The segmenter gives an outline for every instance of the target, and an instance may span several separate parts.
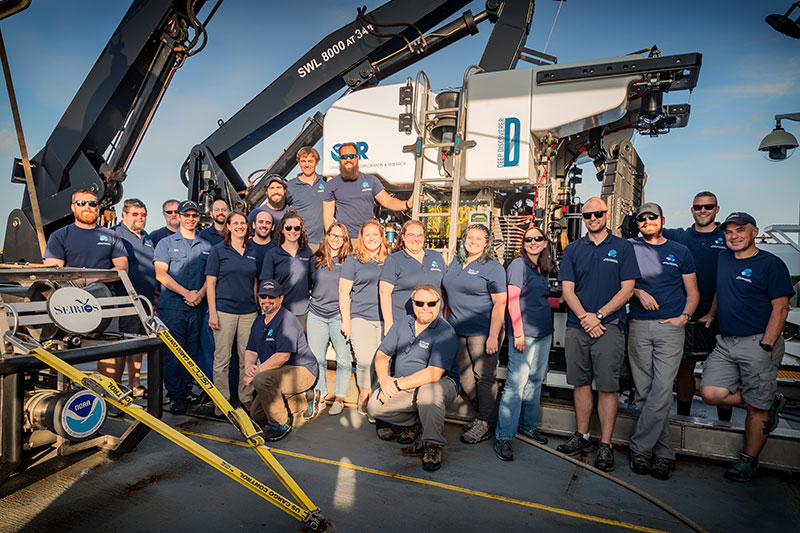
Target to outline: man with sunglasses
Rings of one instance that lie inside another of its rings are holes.
[[[162,205],[162,211],[166,224],[162,227],[150,233],[151,238],[155,247],[160,240],[173,234],[177,231],[180,226],[180,217],[177,210],[180,202],[175,199],[167,199]]]
[[[615,466],[611,442],[618,406],[619,373],[624,355],[624,330],[626,318],[625,305],[633,293],[635,281],[641,277],[632,244],[626,240],[611,234],[607,228],[608,205],[601,198],[593,197],[584,204],[582,215],[587,231],[585,236],[570,244],[565,249],[558,278],[562,282],[563,297],[569,308],[565,338],[565,347],[567,382],[573,386],[577,431],[565,444],[558,446],[558,451],[574,456],[594,449],[589,430],[593,401],[592,384],[594,380],[598,393],[598,412],[601,428],[601,439],[594,466],[610,472]]]
[[[404,433],[412,443],[412,452],[422,454],[422,467],[427,471],[437,471],[441,466],[443,448],[446,443],[443,432],[446,407],[457,397],[459,389],[459,378],[456,356],[458,349],[458,339],[452,326],[440,316],[441,296],[438,290],[431,285],[419,285],[411,295],[415,316],[396,320],[381,343],[375,355],[374,366],[380,387],[370,396],[367,407],[368,414],[374,418],[405,427]],[[423,429],[422,434],[418,433],[420,423]]]
[[[669,434],[668,417],[672,404],[673,383],[679,367],[684,349],[685,326],[695,309],[699,300],[694,260],[687,247],[677,242],[666,239],[662,234],[664,217],[660,206],[654,203],[645,203],[636,210],[636,221],[641,237],[630,239],[634,248],[641,276],[635,283],[634,296],[630,302],[628,349],[631,372],[636,390],[636,402],[640,412],[630,439],[631,470],[640,475],[651,474],[655,479],[668,480],[675,469],[675,454]]]
[[[663,235],[668,239],[679,242],[688,248],[695,262],[700,301],[687,327],[687,344],[676,380],[677,398],[677,414],[690,417],[692,401],[697,387],[694,372],[697,361],[705,359],[715,345],[714,336],[718,333],[716,324],[707,316],[711,307],[716,290],[716,272],[719,253],[726,249],[723,233],[715,219],[720,209],[716,195],[709,191],[700,191],[694,196],[691,211],[694,222],[689,228],[664,228]],[[732,409],[726,406],[717,406],[717,418],[722,421],[731,421]],[[708,324],[712,324],[708,331],[703,331]]]
[[[782,333],[789,310],[789,299],[794,293],[787,267],[780,258],[755,246],[758,229],[754,217],[744,212],[734,212],[725,219],[720,228],[724,232],[727,249],[720,253],[718,261],[716,295],[709,314],[717,318],[720,331],[716,346],[705,362],[700,389],[703,400],[710,405],[725,405],[730,407],[744,403],[747,410],[744,449],[724,474],[726,478],[739,482],[749,481],[758,469],[758,457],[769,435],[778,425],[778,416],[787,401],[782,393],[777,392],[777,374],[785,349]]]
[[[319,372],[317,359],[308,346],[303,328],[294,314],[282,306],[283,294],[281,285],[276,280],[264,280],[259,285],[258,293],[259,305],[264,316],[263,320],[257,318],[251,330],[244,357],[244,370],[243,383],[247,386],[253,385],[255,392],[255,397],[250,410],[252,418],[257,421],[266,419],[269,425],[265,433],[266,441],[277,441],[288,435],[292,429],[292,413],[306,407],[305,393],[315,385]],[[286,408],[287,400],[291,410]]]
[[[179,204],[180,228],[172,235],[161,240],[156,247],[154,258],[156,278],[160,284],[160,293],[157,304],[159,316],[167,326],[176,340],[197,363],[200,358],[200,340],[202,328],[206,284],[205,267],[212,245],[197,234],[196,229],[199,222],[200,209],[196,201],[186,200]],[[172,354],[165,350],[162,360],[164,385],[171,403],[170,411],[178,415],[185,412],[187,402],[194,403],[199,399],[191,393],[192,379],[184,367]]]
[[[357,239],[361,226],[364,221],[375,218],[374,209],[374,200],[390,211],[405,211],[410,209],[410,202],[394,198],[385,190],[383,185],[376,176],[359,172],[359,158],[357,146],[351,142],[345,142],[339,148],[340,173],[325,184],[325,192],[323,198],[323,221],[325,230],[333,223],[334,218],[345,225],[352,240]]]

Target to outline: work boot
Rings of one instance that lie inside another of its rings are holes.
[[[743,482],[750,481],[757,471],[759,466],[757,458],[741,452],[740,454],[740,458],[732,463],[725,473],[726,478],[734,481]]]
[[[595,458],[595,467],[601,470],[608,472],[613,471],[615,468],[613,450],[610,444],[602,443],[602,441],[599,445],[597,454]]]
[[[178,414],[178,415],[186,413],[186,404],[185,400],[181,398],[177,398],[172,400],[170,404],[169,411],[174,414]]]
[[[441,466],[443,448],[441,445],[431,442],[425,442],[424,447],[422,463],[423,469],[427,471],[437,471]]]
[[[570,456],[576,456],[584,452],[590,452],[594,450],[594,446],[591,439],[585,439],[580,432],[575,432],[573,436],[565,443],[557,446],[556,450]]]
[[[405,427],[400,434],[396,439],[399,444],[409,445],[413,443],[417,437],[419,433],[419,427],[416,423],[415,425]]]
[[[636,452],[630,451],[630,467],[633,472],[640,475],[646,475],[651,473],[651,462],[649,458],[642,454]]]
[[[668,480],[672,475],[675,469],[675,460],[661,457],[663,458],[657,458],[653,463],[651,470],[652,477],[662,480]]]
[[[494,446],[496,456],[500,459],[504,461],[514,461],[513,450],[510,440],[506,439],[496,439]]]
[[[764,428],[764,434],[770,434],[777,426],[779,422],[779,415],[786,403],[786,399],[783,393],[776,392],[774,396],[773,402],[769,410],[769,419]]]

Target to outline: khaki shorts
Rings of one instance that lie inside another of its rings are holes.
[[[582,328],[566,327],[565,344],[565,351],[567,383],[573,386],[591,386],[594,380],[598,391],[607,392],[616,392],[619,388],[619,377],[621,365],[625,354],[625,334],[617,325],[608,324],[604,334],[596,339],[591,338]]]

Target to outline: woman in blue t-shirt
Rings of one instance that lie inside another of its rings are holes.
[[[309,346],[317,359],[319,366],[319,376],[314,390],[309,392],[308,407],[304,415],[307,420],[317,415],[320,400],[328,393],[325,373],[327,366],[326,354],[329,341],[333,344],[336,355],[336,373],[334,401],[328,412],[329,415],[338,415],[343,411],[344,400],[352,371],[352,361],[347,340],[342,332],[342,320],[339,308],[338,286],[343,264],[351,250],[350,241],[346,226],[335,221],[328,229],[319,248],[311,257],[312,289],[306,331]]]
[[[213,247],[208,257],[205,270],[209,316],[208,323],[214,336],[213,380],[215,386],[226,399],[230,399],[229,379],[228,375],[233,342],[236,337],[239,360],[239,377],[244,376],[244,353],[252,325],[257,316],[257,308],[255,292],[257,284],[258,266],[255,252],[249,243],[250,234],[246,216],[240,212],[232,212],[228,216],[220,234],[222,242]],[[252,387],[245,387],[240,378],[238,388],[238,396],[240,401],[247,405],[252,400],[254,392]],[[218,416],[222,414],[218,407],[214,409]]]
[[[499,409],[495,448],[498,458],[508,461],[513,460],[512,440],[517,431],[543,444],[547,443],[547,438],[538,432],[541,386],[546,372],[553,331],[552,313],[548,300],[550,289],[549,276],[553,268],[548,242],[542,231],[534,226],[525,231],[519,257],[513,260],[507,269],[509,331],[513,338],[509,345],[508,373]]]
[[[464,394],[477,410],[477,418],[466,425],[461,440],[472,445],[491,437],[491,428],[496,424],[498,387],[496,376],[500,339],[505,314],[507,295],[504,267],[492,255],[491,236],[487,227],[482,224],[472,224],[466,228],[459,243],[459,248],[442,281],[448,305],[449,320],[458,337],[459,347],[457,357],[461,387]]]
[[[365,221],[361,226],[354,254],[345,260],[339,284],[339,305],[342,321],[342,331],[346,337],[350,338],[356,361],[356,377],[359,390],[359,398],[358,413],[366,416],[366,406],[375,377],[372,363],[383,336],[379,302],[379,279],[382,267],[389,252],[389,245],[385,237],[383,226],[375,219]]]

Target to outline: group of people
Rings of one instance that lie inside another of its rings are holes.
[[[195,202],[170,200],[161,206],[167,225],[149,235],[144,230],[147,208],[135,198],[123,203],[122,223],[112,230],[97,226],[98,202],[93,192],[84,190],[73,195],[75,223],[52,234],[44,257],[48,265],[126,269],[137,292],[157,302],[158,315],[225,397],[232,398],[231,386],[255,420],[267,422],[266,439],[276,441],[291,433],[293,412],[312,420],[329,404],[329,415],[341,414],[355,361],[358,412],[376,424],[377,437],[409,445],[426,470],[437,470],[443,461],[445,411],[460,393],[475,408],[476,418],[463,426],[462,442],[475,444],[494,437],[497,457],[513,461],[512,441],[517,432],[544,444],[548,439],[538,430],[541,392],[553,337],[553,313],[564,301],[569,311],[565,339],[568,384],[573,385],[577,432],[557,449],[572,456],[595,449],[588,427],[597,389],[601,433],[594,465],[609,472],[615,467],[611,441],[617,411],[620,369],[627,349],[640,415],[630,442],[630,467],[637,473],[668,480],[676,466],[668,430],[673,384],[678,377],[679,413],[684,415],[694,393],[693,366],[684,361],[685,327],[718,328],[717,342],[706,361],[700,391],[705,402],[722,407],[747,404],[746,448],[725,475],[740,482],[751,478],[758,466],[757,458],[785,400],[776,391],[776,375],[783,353],[782,329],[793,292],[786,267],[777,257],[756,247],[757,223],[746,213],[732,213],[722,224],[714,223],[719,207],[712,192],[698,193],[691,208],[695,224],[686,230],[666,230],[660,206],[648,202],[634,213],[641,237],[625,241],[607,230],[608,208],[601,198],[592,198],[582,206],[587,235],[567,246],[557,270],[548,236],[537,226],[526,228],[518,255],[506,268],[493,256],[492,238],[486,225],[467,226],[448,265],[440,252],[425,247],[426,225],[413,219],[404,223],[390,248],[382,225],[374,217],[374,202],[394,211],[408,210],[410,201],[391,197],[376,178],[359,172],[357,146],[347,142],[339,148],[340,175],[327,181],[315,173],[319,155],[309,146],[297,152],[301,174],[287,182],[277,176],[269,177],[266,204],[246,215],[217,200],[212,207],[213,226],[197,232],[201,209]],[[164,356],[164,382],[172,413],[182,413],[195,398],[189,374],[174,357]],[[496,374],[501,343],[508,334],[508,374],[501,397]],[[337,356],[334,390],[329,393],[325,376],[329,343]],[[101,361],[100,371],[120,381],[125,361]],[[147,393],[132,370],[129,384],[139,396]],[[551,298],[551,280],[557,276],[563,299]],[[120,328],[135,333],[142,326],[130,320]],[[690,372],[691,391],[680,374],[680,369]],[[238,368],[230,368],[233,353],[238,355]]]

